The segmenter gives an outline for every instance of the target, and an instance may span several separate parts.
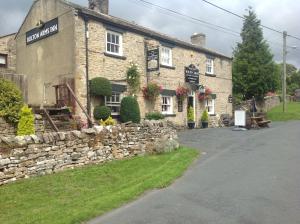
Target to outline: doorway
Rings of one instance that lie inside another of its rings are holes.
[[[194,111],[194,117],[195,125],[197,124],[196,119],[196,109],[195,102],[196,104],[195,99],[195,93],[194,91],[190,91],[187,98],[187,112],[189,108],[192,107]]]

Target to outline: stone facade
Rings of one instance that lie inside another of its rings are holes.
[[[89,164],[94,164],[126,158],[147,153],[159,153],[165,151],[170,151],[178,147],[177,136],[176,130],[172,128],[165,122],[146,122],[140,125],[123,125],[103,127],[98,125],[92,129],[83,130],[82,132],[78,131],[54,133],[21,137],[15,137],[7,138],[0,135],[0,185],[8,183],[20,179],[38,175],[42,175],[60,171],[68,168],[72,168]]]
[[[185,82],[185,67],[193,64],[200,70],[200,79],[199,84],[209,87],[216,96],[215,103],[215,115],[232,114],[232,104],[228,102],[228,98],[232,93],[232,76],[231,67],[232,59],[226,56],[201,46],[190,44],[120,19],[78,6],[62,0],[39,0],[35,1],[16,38],[18,59],[17,64],[17,72],[27,75],[30,84],[29,93],[29,104],[40,105],[43,101],[43,94],[47,104],[55,104],[55,98],[54,89],[50,86],[61,82],[66,78],[74,79],[75,86],[74,91],[81,104],[87,107],[87,74],[90,79],[97,77],[107,77],[112,83],[126,85],[126,72],[131,61],[138,63],[141,74],[141,88],[145,86],[148,81],[154,81],[161,85],[164,90],[175,91],[178,86],[186,86],[192,90],[192,86]],[[160,71],[147,73],[146,68],[146,50],[148,46],[157,47],[168,46],[172,48],[172,66],[161,66]],[[37,21],[48,21],[58,16],[59,26],[59,33],[26,46],[24,39],[27,31],[35,28]],[[123,54],[120,58],[106,53],[106,33],[109,29],[121,33]],[[183,111],[178,113],[177,97],[172,95],[172,113],[168,115],[167,119],[179,125],[186,125],[188,100],[183,101]],[[145,101],[141,90],[136,95],[140,106],[142,117],[149,112],[162,110],[162,96],[153,104]],[[194,94],[195,123],[198,123],[205,106],[204,102],[199,102],[197,98],[198,90]],[[208,58],[213,59],[213,75],[206,75],[206,62]],[[75,107],[74,111],[84,119],[84,114],[79,107]],[[29,61],[38,61],[28,67]],[[129,95],[127,92],[123,92],[123,96]],[[96,103],[92,103],[92,110]],[[50,88],[44,88],[47,84]]]
[[[14,38],[15,38],[15,34],[12,34],[8,35],[0,37],[0,55],[5,55],[7,58],[7,64],[5,67],[1,67],[0,65],[0,74],[5,74],[14,73],[16,69],[16,46]]]

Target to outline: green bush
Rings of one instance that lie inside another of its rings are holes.
[[[201,117],[201,121],[204,122],[208,122],[209,118],[209,116],[207,110],[204,110]]]
[[[160,120],[164,119],[164,115],[159,112],[149,112],[151,113],[147,113],[145,117],[147,120]]]
[[[26,105],[24,106],[23,106],[19,114],[20,118],[17,128],[17,135],[19,136],[23,136],[28,135],[35,134],[35,128],[34,119],[35,121],[34,115],[32,112],[32,111],[33,110]]]
[[[127,96],[129,97],[124,97],[121,102],[120,114],[121,120],[123,123],[131,121],[134,123],[139,123],[141,118],[140,116],[140,112],[139,105],[136,99],[137,98],[131,97],[133,96]]]
[[[23,100],[21,91],[15,86],[15,84],[9,81],[0,78],[0,117],[2,117],[7,121],[14,124],[17,124],[19,120],[19,112],[23,105]]]
[[[188,111],[187,118],[189,122],[194,122],[195,121],[194,118],[194,110],[192,106],[191,105],[188,109]]]
[[[109,107],[103,106],[96,106],[94,109],[94,118],[97,120],[102,120],[100,119],[104,120],[108,119],[111,115],[111,109]]]
[[[110,81],[107,79],[102,77],[98,77],[93,79],[90,81],[90,91],[91,95],[96,96],[108,96],[108,97],[112,95],[112,87]]]

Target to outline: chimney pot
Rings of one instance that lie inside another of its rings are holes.
[[[89,9],[93,10],[100,13],[107,14],[109,13],[109,0],[89,0]]]
[[[206,43],[206,35],[202,33],[194,33],[191,37],[191,42],[194,46],[195,45],[202,47],[205,47]]]

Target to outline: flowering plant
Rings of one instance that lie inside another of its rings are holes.
[[[180,86],[176,89],[176,96],[180,99],[185,99],[187,97],[188,93],[189,90],[187,88]]]
[[[212,90],[210,88],[206,87],[205,88],[205,92],[203,93],[199,93],[198,95],[198,99],[199,101],[203,101],[210,98],[211,94],[212,94]]]
[[[158,97],[162,90],[162,86],[161,86],[154,82],[150,83],[148,83],[147,86],[142,89],[143,94],[144,98],[145,98],[150,101],[155,101],[157,97]]]
[[[269,97],[276,96],[276,93],[274,92],[269,92],[265,95],[267,96],[271,96]]]
[[[139,90],[140,82],[140,74],[138,66],[136,63],[130,62],[130,65],[127,70],[126,76],[126,80],[130,88],[130,92],[133,94],[137,92]]]

